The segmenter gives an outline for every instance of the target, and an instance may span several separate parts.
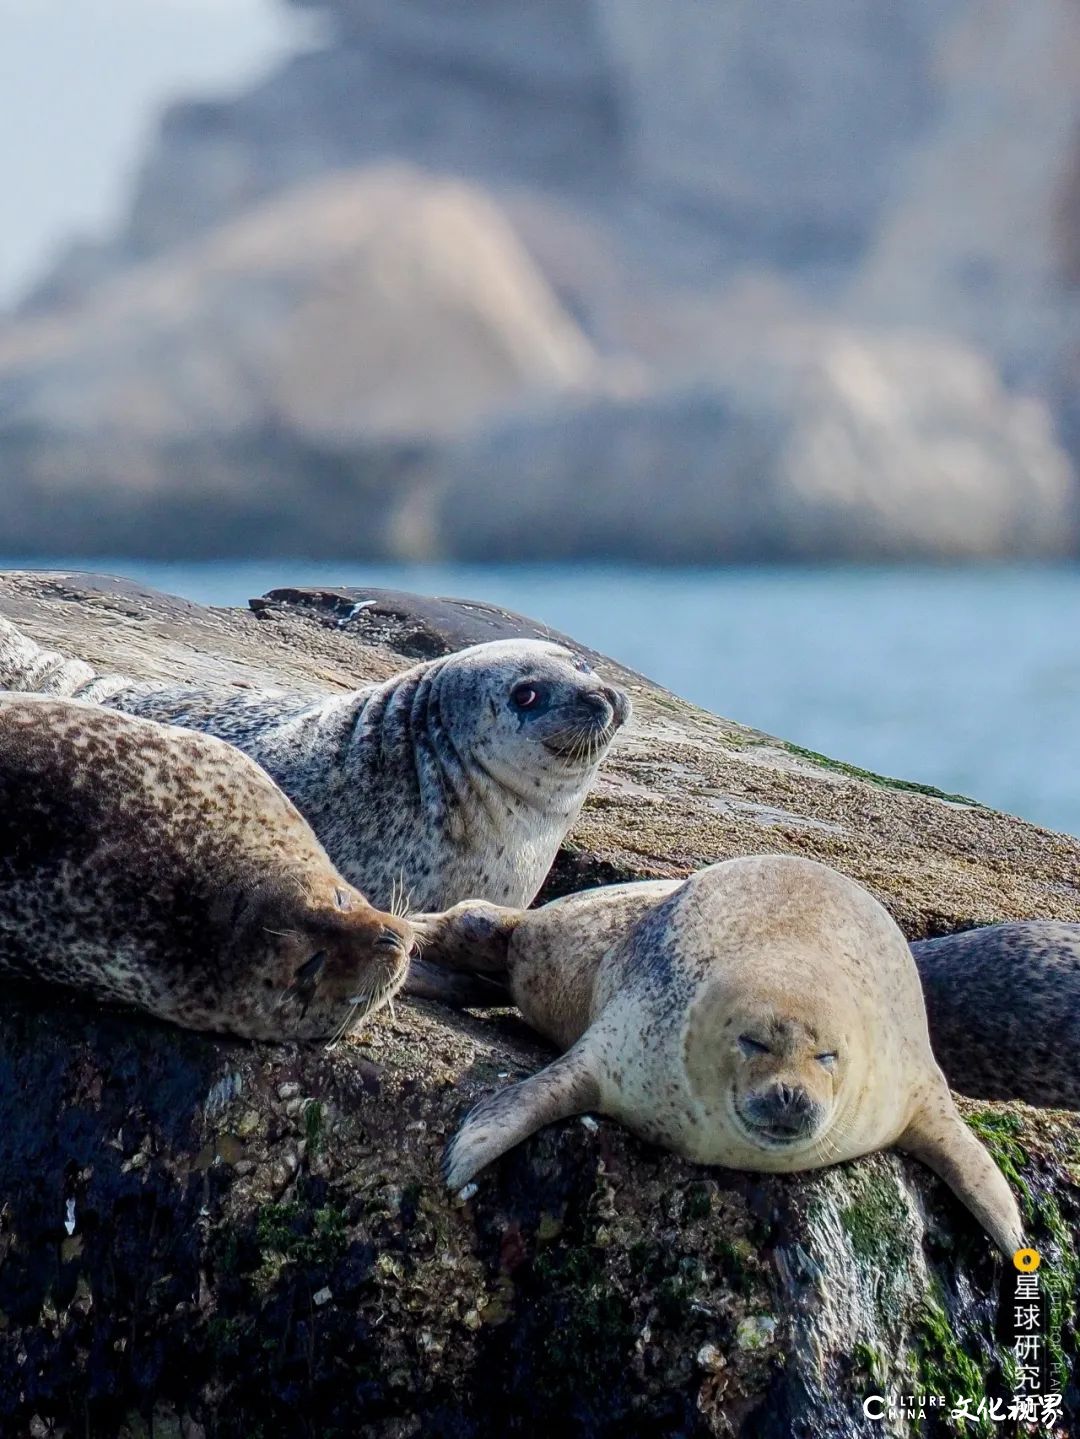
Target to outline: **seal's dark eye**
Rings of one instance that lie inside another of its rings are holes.
[[[827,1070],[832,1070],[835,1066],[837,1059],[837,1053],[834,1051],[819,1054],[815,1056],[818,1062],[822,1064]]]
[[[344,910],[349,907],[349,897],[347,893],[340,888],[335,888],[335,901],[338,908]]]
[[[771,1052],[768,1046],[754,1039],[747,1035],[740,1035],[738,1042],[744,1054],[749,1056],[767,1053]]]
[[[535,685],[526,682],[516,686],[511,693],[511,701],[516,708],[523,710],[535,707],[541,697],[540,689]]]

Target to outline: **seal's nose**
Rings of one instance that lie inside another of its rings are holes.
[[[778,1082],[754,1096],[755,1119],[771,1129],[789,1132],[794,1135],[804,1132],[808,1128],[814,1109],[814,1102],[804,1088]]]
[[[587,691],[583,696],[584,701],[587,706],[600,720],[605,728],[613,719],[613,708],[607,696],[607,692],[603,690]]]
[[[588,692],[584,697],[587,704],[602,720],[604,727],[618,728],[627,720],[630,708],[628,697],[621,691],[611,686],[603,686],[598,689]]]

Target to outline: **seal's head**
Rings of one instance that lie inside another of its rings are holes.
[[[697,1100],[737,1136],[742,1145],[760,1153],[763,1168],[785,1167],[790,1157],[793,1167],[810,1151],[827,1146],[830,1129],[836,1121],[848,1068],[846,1028],[842,1009],[819,997],[755,992],[752,985],[737,994],[722,985],[712,987],[695,1004],[688,1029],[686,1052],[687,1077]],[[744,1157],[744,1167],[755,1167]]]
[[[452,655],[439,668],[434,687],[441,715],[453,717],[453,741],[498,775],[504,767],[510,773],[528,769],[566,769],[580,773],[596,764],[631,711],[627,694],[601,680],[586,661],[559,645],[541,641],[506,640],[475,646]]]
[[[415,941],[410,924],[401,917],[375,909],[353,888],[340,881],[322,903],[287,886],[267,885],[252,900],[236,934],[240,945],[259,945],[265,956],[262,985],[255,988],[251,1034],[264,1027],[267,1038],[340,1039],[391,998],[404,982]]]
[[[840,1081],[841,1055],[838,1043],[797,1018],[752,1009],[737,1018],[734,1043],[729,1045],[731,1107],[736,1126],[745,1138],[768,1149],[819,1140],[831,1120]]]

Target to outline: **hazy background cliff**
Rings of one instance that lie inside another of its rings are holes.
[[[255,554],[352,558],[622,558],[664,561],[1075,555],[1080,433],[1080,8],[1069,0],[908,0],[902,7],[869,0],[492,0],[296,0],[295,26],[272,28],[274,7],[245,0],[250,44],[264,57],[255,79],[219,83],[220,95],[171,103],[145,137],[122,210],[105,239],[78,238],[31,266],[0,325],[0,552],[175,556]],[[106,0],[93,0],[87,20],[87,64],[123,66]],[[24,0],[2,0],[0,25],[32,24]],[[41,117],[20,114],[28,143]]]

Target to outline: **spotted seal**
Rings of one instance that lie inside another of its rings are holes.
[[[932,1043],[955,1090],[982,1099],[1022,1099],[1029,1104],[1080,1109],[1080,925],[1051,921],[1026,921],[989,926],[912,944],[911,948],[923,985]]]
[[[387,1001],[404,980],[413,936],[405,920],[373,908],[334,868],[303,817],[255,763],[222,740],[76,701],[0,694],[0,973],[61,984],[104,1000],[126,1003],[182,1026],[264,1039],[331,1037],[350,1028]]]
[[[818,1168],[894,1146],[919,1158],[943,1178],[1007,1255],[1022,1245],[1018,1206],[1000,1170],[960,1117],[931,1049],[919,979],[905,939],[883,907],[861,886],[821,864],[784,855],[727,860],[680,882],[646,882],[579,893],[530,912],[470,903],[416,921],[418,935],[436,962],[508,978],[511,994],[528,1022],[566,1051],[545,1070],[483,1101],[468,1117],[446,1152],[447,1182],[456,1191],[486,1165],[543,1125],[589,1109],[614,1116],[641,1136],[697,1162],[751,1170],[788,1172]]]
[[[214,734],[246,752],[266,770],[307,819],[340,872],[376,904],[387,908],[402,885],[413,907],[433,911],[474,895],[511,906],[527,905],[534,898],[579,811],[610,741],[631,712],[625,693],[601,681],[584,660],[556,643],[510,639],[481,644],[415,666],[379,684],[336,696],[138,683],[121,676],[98,676],[87,664],[41,648],[9,622],[0,619],[0,686],[94,700],[131,714]]]

